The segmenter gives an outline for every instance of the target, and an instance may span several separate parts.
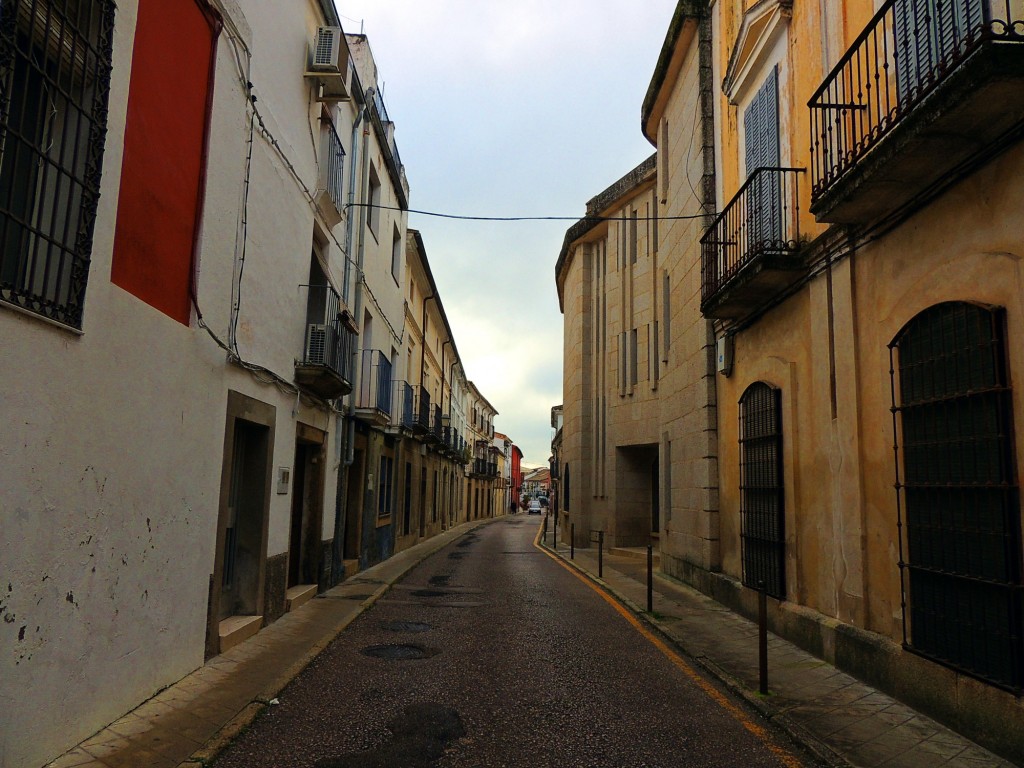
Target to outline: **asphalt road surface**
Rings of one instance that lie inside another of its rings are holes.
[[[604,767],[807,766],[814,764],[768,724],[658,647],[590,586],[533,545],[539,520],[519,514],[477,529],[421,563],[328,647],[215,763],[216,767],[402,768],[512,766]]]

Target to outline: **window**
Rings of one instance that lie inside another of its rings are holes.
[[[781,163],[778,92],[778,68],[776,65],[744,111],[745,166],[748,179],[760,168],[779,168]],[[747,220],[748,231],[747,235],[748,247],[751,252],[762,250],[768,244],[783,240],[780,177],[777,173],[761,173],[749,189]]]
[[[740,468],[742,576],[744,585],[757,589],[763,584],[767,593],[779,599],[785,599],[784,548],[785,537],[782,459],[781,391],[763,382],[755,382],[745,391],[740,401]]]
[[[667,364],[669,361],[669,353],[671,346],[671,282],[669,272],[663,271],[663,299],[662,303],[663,315],[662,323],[663,333],[663,354],[662,361]]]
[[[378,517],[383,518],[390,517],[392,513],[393,493],[393,477],[394,459],[386,456],[381,456],[380,463],[380,471],[378,479]]]
[[[963,53],[972,38],[976,38],[984,27],[983,12],[984,2],[952,2],[948,0],[897,0],[893,6],[896,74],[897,88],[901,104],[909,99],[916,99],[938,77],[939,71],[950,66],[951,62]]]
[[[368,199],[369,209],[367,213],[367,223],[375,239],[379,240],[378,232],[379,232],[381,209],[381,185],[379,178],[373,165],[369,165],[369,195]]]
[[[638,234],[637,230],[638,218],[637,210],[632,210],[630,214],[628,234],[629,246],[629,256],[631,264],[636,264],[638,255]]]
[[[567,462],[564,466],[564,473],[562,482],[563,494],[562,506],[565,511],[569,511],[570,509],[571,490],[570,479],[570,467]]]
[[[397,285],[400,281],[399,276],[400,275],[402,250],[401,245],[401,237],[399,229],[395,224],[393,234],[392,254],[391,267],[391,273]]]
[[[110,0],[5,0],[0,19],[0,300],[75,328],[81,327],[104,150],[115,4]]]
[[[896,482],[901,540],[901,580],[907,604],[903,623],[910,647],[920,654],[1018,692],[1024,687],[1024,651],[1022,647],[1020,506],[1013,441],[1012,400],[1006,355],[1004,311],[955,301],[935,306],[914,317],[891,344],[894,403],[894,429],[899,459]]]
[[[638,382],[638,330],[634,327],[630,332],[629,342],[630,350],[630,368],[629,376],[631,385],[636,386]]]

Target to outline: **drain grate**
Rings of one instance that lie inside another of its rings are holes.
[[[371,657],[390,661],[413,660],[425,659],[437,655],[439,650],[418,645],[406,644],[385,644],[371,646],[361,649],[362,654]]]
[[[428,631],[433,628],[431,625],[423,622],[407,621],[391,621],[381,625],[383,630],[394,632],[400,632],[419,633]]]

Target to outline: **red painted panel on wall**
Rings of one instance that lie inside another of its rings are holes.
[[[218,24],[195,0],[141,0],[137,17],[124,144],[124,152],[113,254],[112,281],[155,308],[186,325],[191,321],[190,289],[193,272],[195,244],[204,187],[206,141],[212,80],[212,64]]]

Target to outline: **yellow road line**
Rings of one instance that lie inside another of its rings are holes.
[[[572,574],[598,594],[628,622],[639,633],[667,657],[670,661],[705,693],[738,721],[747,730],[763,742],[766,747],[788,768],[801,768],[803,763],[790,753],[775,743],[765,728],[750,719],[749,716],[696,671],[674,650],[642,623],[615,598],[588,577],[540,544],[542,528],[540,528],[534,541],[534,546]]]

